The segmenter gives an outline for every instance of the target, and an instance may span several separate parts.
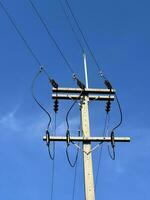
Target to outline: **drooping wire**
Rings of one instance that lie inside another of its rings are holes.
[[[28,0],[36,14],[41,22],[43,26],[48,34],[49,37],[54,44],[58,50],[60,54],[64,60],[68,68],[72,74],[75,74],[73,69],[71,65],[67,59],[63,52],[59,46],[55,38],[52,34],[48,26],[44,20],[43,19],[39,11],[35,5],[32,0]]]
[[[84,91],[83,89],[80,94],[79,95],[79,96],[73,103],[69,109],[66,115],[66,119],[67,129],[66,133],[67,141],[66,151],[67,159],[71,167],[75,167],[75,166],[77,162],[79,150],[79,148],[77,148],[77,151],[74,162],[71,162],[69,155],[68,148],[69,150],[70,142],[70,127],[68,117],[69,119],[69,115],[71,111],[75,105],[82,95]],[[74,144],[73,142],[72,144]]]
[[[81,41],[78,36],[71,21],[69,17],[69,15],[65,9],[64,4],[63,6],[62,0],[58,0],[61,8],[62,8],[62,10],[66,18],[71,29],[78,44],[83,54],[85,52],[82,44]]]
[[[39,101],[39,99],[38,101],[34,93],[34,91],[35,83],[38,78],[43,71],[43,67],[41,67],[39,71],[38,71],[33,79],[31,86],[31,90],[32,96],[34,100],[38,105],[47,115],[49,119],[48,122],[46,130],[47,129],[48,130],[50,126],[51,120],[52,120],[51,117],[50,113],[45,109]]]
[[[120,119],[116,126],[113,128],[112,127],[111,136],[111,141],[112,153],[111,153],[109,145],[108,148],[108,152],[112,160],[115,160],[115,142],[114,138],[115,134],[115,130],[121,126],[123,119],[123,115],[121,107],[117,94],[115,94],[116,99],[119,110],[120,115]],[[112,91],[113,88],[110,82],[104,77],[104,83],[109,90]]]
[[[118,124],[112,129],[113,133],[119,126],[121,126],[123,119],[123,115],[122,110],[119,99],[118,100],[118,96],[116,93],[115,95],[118,106],[120,114],[120,120]]]
[[[69,117],[69,115],[71,111],[75,105],[78,101],[78,98],[79,100],[82,95],[84,91],[84,88],[79,95],[79,96],[73,103],[69,109],[66,115],[66,118],[67,130],[71,129],[70,128],[68,119]]]
[[[30,53],[40,67],[41,65],[41,63],[39,59],[36,55],[31,47],[25,38],[16,24],[12,17],[9,13],[7,9],[2,2],[3,1],[0,1],[0,5],[3,10],[8,18],[15,29],[17,33],[23,42]]]
[[[70,142],[68,143],[67,141],[66,152],[67,159],[71,167],[74,168],[76,166],[79,154],[79,148],[77,148],[77,149],[74,161],[72,162],[69,155],[69,150]],[[67,137],[69,137],[70,137],[70,130],[68,134],[69,134],[69,136],[67,135],[66,133]],[[74,144],[73,142],[72,144]]]
[[[38,105],[47,115],[49,119],[48,122],[46,129],[46,138],[48,150],[49,155],[52,160],[54,160],[55,155],[54,150],[54,146],[53,149],[53,156],[50,149],[50,144],[49,137],[50,135],[49,130],[52,119],[50,114],[39,101],[36,97],[34,93],[34,91],[35,83],[41,73],[43,72],[46,76],[52,85],[52,86],[54,85],[58,85],[53,79],[51,79],[46,71],[42,66],[35,76],[32,82],[31,86],[31,90],[32,96],[34,100]],[[54,81],[54,83],[52,82]]]

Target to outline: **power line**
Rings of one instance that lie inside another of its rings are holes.
[[[74,14],[74,13],[68,1],[69,0],[65,0],[66,5],[68,8],[77,27],[87,47],[97,67],[100,74],[100,77],[104,79],[104,82],[106,86],[108,89],[112,89],[112,87],[110,83],[104,75],[102,70],[98,63],[98,62],[94,54],[94,53],[91,48],[84,34],[78,21]],[[121,106],[118,98],[116,94],[115,93],[117,103],[119,110],[120,115],[120,119],[119,123],[112,129],[113,133],[114,131],[115,130],[122,124],[123,118]]]
[[[40,67],[41,65],[41,63],[39,59],[36,55],[31,47],[28,43],[27,41],[17,26],[11,15],[9,13],[7,9],[1,1],[0,0],[0,5],[3,10],[9,19],[11,23],[22,40],[28,50],[31,54],[32,56],[35,60]]]
[[[96,58],[93,51],[92,50],[84,34],[78,21],[74,14],[74,13],[68,1],[69,0],[65,0],[66,5],[68,8],[71,14],[78,29],[87,47],[91,55],[91,56],[93,59],[98,69],[98,71],[100,71],[102,77],[103,77],[103,73],[101,67],[100,67]]]
[[[75,167],[74,178],[73,187],[72,200],[76,199],[75,198],[75,192],[76,182],[77,174],[77,170],[78,162],[77,162]]]
[[[65,8],[61,0],[58,0],[61,8],[62,8],[62,10],[66,18],[71,29],[78,44],[82,52],[83,53],[84,53],[84,49],[82,45],[81,41],[78,36],[71,21],[67,12],[65,9]]]
[[[39,11],[35,5],[32,0],[29,0],[29,2],[31,5],[36,14],[40,20],[43,26],[48,34],[50,38],[51,39],[58,50],[60,54],[64,60],[68,68],[72,74],[75,74],[73,69],[71,65],[68,61],[63,52],[59,46],[55,38],[52,34],[46,23],[43,19],[42,16],[41,16]]]
[[[103,144],[102,142],[101,147],[99,152],[98,165],[96,174],[95,183],[95,190],[97,190],[98,177],[99,177],[100,168],[102,157]],[[104,137],[108,131],[109,122],[110,118],[109,120],[109,115],[107,112],[106,115],[104,126],[103,132],[102,136]]]
[[[54,158],[52,162],[53,162],[52,167],[52,177],[51,190],[51,200],[53,200],[54,187],[54,183],[55,171],[55,155]],[[57,121],[57,112],[55,112],[55,118],[54,131],[54,135],[56,135]],[[53,142],[53,146],[54,156],[55,154],[55,142]]]

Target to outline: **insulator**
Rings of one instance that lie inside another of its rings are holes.
[[[110,110],[111,104],[110,99],[108,102],[107,100],[105,111],[108,113]]]
[[[70,131],[68,129],[66,133],[67,144],[69,147],[70,143]]]
[[[54,88],[58,88],[58,84],[54,79],[50,79],[50,82]]]
[[[57,113],[59,108],[59,104],[58,99],[55,99],[54,104],[54,112]]]
[[[115,146],[115,141],[114,136],[115,134],[113,130],[111,133],[111,144],[113,149]]]
[[[79,80],[75,74],[73,74],[73,80],[74,78],[77,82],[77,85],[82,89],[84,90],[85,89],[85,85]]]
[[[48,146],[49,144],[50,141],[49,140],[49,132],[50,131],[46,130],[46,142]]]
[[[104,83],[108,89],[112,90],[112,86],[110,82],[107,80],[105,80]]]
[[[77,80],[77,84],[80,88],[84,90],[85,89],[85,85],[78,79]]]

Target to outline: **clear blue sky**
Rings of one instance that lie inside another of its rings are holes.
[[[150,142],[149,107],[150,97],[149,90],[150,58],[149,54],[150,50],[150,28],[149,24],[150,18],[150,2],[147,0],[128,0],[124,1],[98,0],[93,1],[77,0],[76,1],[70,0],[71,5],[77,16],[98,61],[102,64],[104,72],[111,81],[117,90],[121,103],[124,116],[124,120],[122,126],[117,130],[117,134],[121,136],[131,136],[131,144],[119,144],[116,148],[116,160],[112,162],[107,152],[106,144],[103,149],[102,159],[96,194],[96,199],[135,200],[150,200],[149,186],[150,178]],[[0,7],[0,67],[1,71],[0,76],[0,89],[1,93],[0,104],[0,199],[5,200],[50,200],[52,163],[49,159],[46,147],[42,140],[44,134],[47,121],[47,117],[34,102],[31,96],[30,88],[32,80],[39,67],[26,48],[16,33],[15,30]],[[68,87],[75,87],[75,83],[53,43],[50,43],[48,36],[32,9],[28,1],[12,0],[14,1],[2,0],[13,17],[17,25],[51,76],[56,79],[61,86]],[[76,42],[59,5],[57,0],[52,1],[48,0],[42,1],[38,0],[34,0],[41,13],[75,71],[79,74],[80,78],[84,81],[82,54]],[[74,171],[67,162],[65,151],[65,144],[56,144],[56,151],[54,189],[54,200],[64,199],[67,200],[72,200],[72,191]],[[104,121],[104,104],[91,102],[90,106],[91,128],[92,135],[97,135],[102,133]],[[39,79],[36,88],[36,94],[44,105],[52,112],[53,103],[50,98],[51,94],[50,86],[44,76]],[[80,157],[78,165],[75,199],[81,200],[84,199],[84,191],[82,157],[80,152]],[[97,70],[88,53],[89,83],[90,87],[104,87],[98,76]],[[65,120],[65,115],[70,105],[62,102],[60,105],[60,110],[58,114],[58,120],[57,135],[65,134],[66,127]],[[78,107],[76,107],[71,114],[70,118],[73,131],[77,130],[79,119]],[[110,129],[119,117],[117,107],[114,102],[112,107]],[[94,172],[96,172],[99,149],[93,153]],[[70,155],[74,157],[74,152]]]

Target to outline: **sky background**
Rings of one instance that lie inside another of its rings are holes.
[[[111,199],[120,200],[130,199],[143,200],[150,200],[150,194],[149,188],[150,178],[150,139],[149,106],[150,98],[149,87],[150,61],[149,57],[150,47],[150,28],[149,24],[150,18],[150,2],[147,0],[128,0],[124,1],[98,0],[91,1],[79,0],[73,1],[69,1],[92,48],[98,61],[102,66],[104,72],[116,89],[122,106],[123,114],[123,125],[115,132],[119,136],[131,136],[131,144],[116,144],[116,160],[112,161],[109,156],[107,150],[107,145],[104,145],[96,192],[96,199],[103,199],[107,200]],[[0,22],[1,26],[0,31],[0,89],[1,93],[0,104],[0,199],[7,200],[50,200],[52,168],[52,162],[49,158],[46,146],[42,140],[47,123],[47,117],[35,103],[32,98],[30,89],[32,80],[39,68],[39,67],[17,34],[14,28],[1,8],[0,9]],[[63,87],[76,87],[71,74],[65,64],[54,45],[49,39],[39,20],[33,11],[28,1],[12,0],[2,0],[6,7],[24,36],[50,75]],[[48,0],[42,1],[38,0],[34,1],[40,12],[75,71],[79,75],[80,79],[84,81],[84,76],[82,54],[75,40],[57,0]],[[74,171],[69,165],[66,158],[65,150],[66,144],[56,144],[55,172],[53,200],[57,200],[61,199],[72,200],[72,194]],[[105,114],[104,109],[105,104],[101,102],[90,102],[90,111],[91,135],[102,135]],[[51,86],[49,85],[45,76],[41,76],[36,85],[36,94],[44,106],[50,110],[53,117],[53,102],[51,99]],[[65,116],[72,102],[60,102],[60,107],[57,119],[57,135],[65,135],[66,127]],[[98,75],[98,72],[86,49],[87,55],[89,78],[89,87],[103,88],[104,86]],[[77,171],[77,178],[75,194],[75,199],[81,200],[84,199],[84,187],[83,176],[82,153],[80,152]],[[77,105],[70,114],[70,121],[72,134],[76,134],[79,124],[79,110]],[[118,109],[115,102],[112,105],[110,127],[110,131],[119,118]],[[96,174],[98,164],[99,148],[93,154],[94,177]],[[71,157],[74,157],[76,150],[74,147],[71,152]]]

